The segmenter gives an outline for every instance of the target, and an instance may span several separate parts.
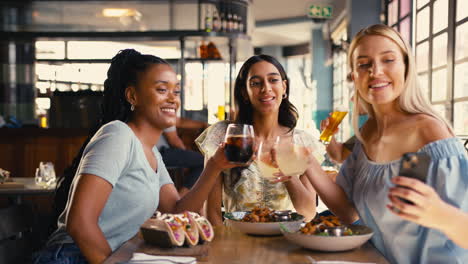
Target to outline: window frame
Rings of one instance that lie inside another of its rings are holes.
[[[413,31],[414,33],[413,26],[414,22],[413,11],[414,1],[416,0],[409,0],[410,2],[409,7],[410,5],[409,12],[405,16],[401,16],[400,8],[402,1],[403,0],[385,0],[385,24],[393,28],[395,28],[396,26],[397,31],[401,33],[401,25],[404,20],[408,18],[409,18],[410,23],[409,34],[409,38],[408,40],[411,46],[412,42],[413,44]],[[395,1],[398,2],[397,15],[397,19],[395,23],[391,24],[389,24],[389,4]]]
[[[461,0],[448,0],[447,27],[434,33],[435,14],[435,10],[434,6],[436,2],[441,0],[430,0],[422,6],[418,7],[417,0],[411,0],[411,11],[405,16],[400,18],[400,10],[401,0],[385,0],[385,24],[395,28],[399,31],[401,30],[401,22],[409,16],[411,17],[411,43],[413,47],[414,54],[417,55],[417,50],[421,44],[427,43],[427,61],[426,70],[417,73],[418,76],[425,75],[428,81],[427,86],[428,96],[430,101],[433,106],[438,107],[442,105],[445,109],[445,117],[455,128],[455,104],[461,102],[468,102],[468,96],[455,98],[455,67],[460,64],[468,61],[468,57],[463,58],[456,60],[456,34],[458,27],[468,23],[468,16],[457,21],[457,5]],[[434,55],[433,57],[434,47],[434,39],[439,36],[447,32],[447,63],[433,68]],[[432,100],[433,93],[437,87],[434,87],[432,78],[435,72],[441,69],[446,69],[446,99],[442,100]],[[422,40],[416,40],[418,28],[418,15],[428,7],[429,15],[429,21],[428,25],[422,25],[429,28],[429,35]],[[398,18],[395,23],[389,25],[389,6],[393,1],[398,1],[398,6],[397,10]]]
[[[418,46],[427,41],[429,46],[428,57],[428,70],[423,72],[418,72],[418,74],[427,74],[429,82],[428,86],[430,101],[432,105],[445,105],[446,113],[445,117],[454,125],[454,106],[455,102],[468,101],[468,98],[454,98],[455,90],[454,80],[455,76],[455,65],[463,61],[468,60],[468,58],[461,59],[460,61],[455,62],[455,35],[457,27],[468,22],[468,16],[457,22],[456,19],[456,8],[457,0],[448,0],[447,27],[435,33],[433,27],[435,11],[434,6],[436,2],[441,0],[430,0],[429,2],[419,8],[415,8],[415,17],[414,22],[416,27],[415,34],[417,33],[417,20],[418,14],[426,8],[429,8],[429,36],[415,43],[414,49],[417,50]],[[446,66],[432,67],[433,61],[434,39],[447,32],[447,62]],[[446,100],[432,100],[433,91],[437,88],[433,86],[432,80],[434,72],[444,68],[446,69],[446,81],[447,89]]]

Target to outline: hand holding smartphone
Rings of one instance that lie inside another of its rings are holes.
[[[426,184],[426,180],[431,159],[429,155],[425,153],[415,152],[404,153],[401,161],[399,175],[402,176],[417,179]],[[412,202],[405,199],[399,198],[403,201],[409,204],[413,204]],[[399,186],[405,188],[407,187]]]

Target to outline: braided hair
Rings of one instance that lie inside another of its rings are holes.
[[[131,105],[127,100],[125,94],[126,87],[138,84],[139,73],[145,72],[151,65],[158,64],[169,64],[164,60],[155,56],[142,54],[133,49],[120,50],[113,58],[107,74],[107,78],[104,83],[104,90],[103,101],[101,107],[101,115],[98,122],[90,131],[89,135],[80,149],[78,154],[74,159],[71,165],[67,168],[59,179],[55,192],[53,213],[54,220],[57,220],[59,216],[65,208],[68,198],[68,194],[83,154],[85,148],[96,132],[104,125],[115,120],[119,120],[126,123],[130,118],[132,114]],[[56,225],[56,221],[53,221],[52,225]],[[51,227],[55,229],[56,226]]]

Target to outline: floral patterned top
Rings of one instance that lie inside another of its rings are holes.
[[[222,202],[226,212],[243,211],[249,211],[263,200],[266,206],[275,210],[295,210],[287,190],[283,183],[272,183],[268,180],[260,176],[260,172],[256,160],[247,167],[227,170],[222,172],[223,182]],[[220,143],[224,141],[225,133],[229,123],[226,121],[220,121],[207,128],[195,141],[201,151],[206,157],[210,157],[214,154]],[[318,130],[313,131],[317,136],[315,137],[308,133],[299,129],[295,129],[293,133],[303,133],[303,139],[307,145],[312,147],[314,157],[321,163],[324,159],[325,147],[318,142]]]

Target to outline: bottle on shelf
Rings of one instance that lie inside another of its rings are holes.
[[[237,14],[233,14],[232,23],[232,30],[230,31],[234,32],[238,32],[239,27],[238,18]]]
[[[227,23],[226,32],[232,32],[233,28],[233,17],[231,13],[229,12],[227,15]]]
[[[204,20],[204,30],[207,32],[211,32],[213,29],[213,19],[211,9],[211,5],[207,4],[206,6],[205,4],[205,8],[204,15],[205,15]]]
[[[227,26],[227,20],[225,16],[225,13],[223,12],[221,12],[220,21],[220,31],[222,32],[226,32]]]
[[[220,31],[221,27],[221,23],[218,13],[217,9],[215,6],[213,13],[213,21],[212,25],[213,31],[218,32]]]
[[[238,18],[238,31],[241,33],[245,32],[244,31],[244,24],[242,18],[243,17],[239,15]]]

